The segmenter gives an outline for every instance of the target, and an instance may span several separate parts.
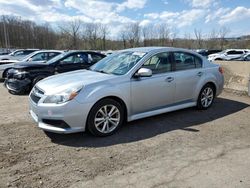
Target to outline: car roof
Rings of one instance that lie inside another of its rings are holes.
[[[36,53],[47,52],[56,52],[63,53],[65,51],[61,50],[37,50],[39,51],[35,51],[34,54]]]
[[[201,58],[203,58],[203,56],[202,56],[198,53],[192,50],[182,48],[168,47],[140,47],[138,48],[133,48],[122,50],[120,51],[131,51],[145,53],[155,53],[165,51],[177,51],[184,52],[188,53],[193,54],[200,57]]]
[[[123,51],[133,51],[145,53],[154,52],[155,50],[155,52],[164,50],[169,51],[180,51],[192,53],[198,54],[194,51],[182,48],[168,47],[140,47],[138,48],[133,48],[122,50]]]

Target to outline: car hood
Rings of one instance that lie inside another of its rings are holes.
[[[0,65],[5,64],[16,63],[20,61],[16,60],[12,59],[14,60],[0,60]]]
[[[57,75],[52,76],[44,79],[37,83],[37,87],[44,91],[46,95],[49,95],[62,92],[62,91],[75,87],[84,86],[98,82],[105,81],[107,81],[113,78],[114,78],[118,77],[115,75],[100,73],[92,71],[86,70],[77,70],[79,71],[74,71]]]
[[[44,63],[29,61],[31,62],[22,62],[16,63],[14,64],[14,68],[19,69],[23,69],[33,67],[37,67],[37,68],[46,66],[48,65]]]
[[[4,70],[8,68],[12,68],[14,65],[14,63],[11,63],[7,64],[0,64],[0,70]]]

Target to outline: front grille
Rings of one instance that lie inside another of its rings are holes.
[[[36,94],[44,95],[44,92],[42,90],[35,86],[33,90],[33,92],[38,93]]]
[[[44,92],[43,91],[36,87],[34,87],[30,95],[30,99],[31,98],[33,102],[37,104],[44,94]]]
[[[37,96],[32,92],[30,95],[31,98],[33,102],[37,104],[38,102],[38,101],[42,98]]]

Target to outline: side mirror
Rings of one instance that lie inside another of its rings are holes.
[[[147,68],[141,68],[135,73],[135,77],[151,77],[152,75],[152,70]]]
[[[29,57],[28,62],[32,61],[32,58],[30,58]]]

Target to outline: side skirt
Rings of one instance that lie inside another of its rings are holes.
[[[131,121],[139,119],[148,117],[161,114],[174,111],[186,108],[192,107],[197,105],[197,103],[195,102],[190,102],[186,103],[177,105],[171,106],[164,108],[156,110],[145,112],[133,115],[129,117],[128,116],[128,121]]]

